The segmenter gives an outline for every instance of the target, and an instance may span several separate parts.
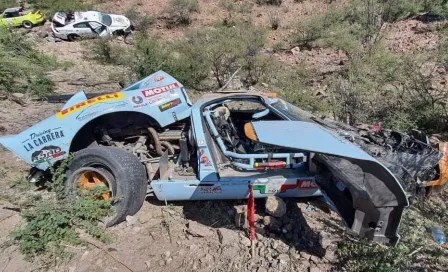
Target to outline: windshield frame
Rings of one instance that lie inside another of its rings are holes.
[[[315,116],[308,112],[299,108],[292,104],[284,100],[279,98],[275,98],[271,103],[265,103],[268,105],[272,108],[279,114],[285,117],[289,120],[296,121],[300,121],[316,123],[315,122],[314,120]]]

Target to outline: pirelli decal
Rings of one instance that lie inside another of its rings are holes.
[[[62,119],[74,113],[87,108],[96,104],[97,104],[110,101],[116,101],[124,99],[124,94],[121,92],[116,92],[118,93],[114,93],[100,96],[92,98],[65,109],[64,109],[57,113],[57,119]]]
[[[170,101],[159,106],[160,111],[163,112],[167,110],[177,106],[177,105],[181,104],[181,100],[182,99],[178,98],[177,99]]]

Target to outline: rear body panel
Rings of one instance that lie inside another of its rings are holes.
[[[190,107],[187,103],[182,84],[164,72],[160,71],[131,86],[123,91],[88,99],[83,92],[77,94],[64,105],[61,111],[16,135],[5,136],[0,138],[0,143],[29,164],[44,171],[59,160],[66,158],[69,153],[72,140],[80,129],[93,119],[112,112],[121,112],[125,114],[131,112],[140,112],[154,118],[162,128],[190,116]]]

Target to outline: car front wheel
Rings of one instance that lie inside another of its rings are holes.
[[[75,41],[79,39],[80,38],[79,35],[75,34],[69,34],[67,37],[68,40],[71,41]]]
[[[65,185],[68,194],[72,193],[77,189],[82,191],[95,188],[97,186],[104,186],[108,189],[100,196],[105,200],[112,200],[113,210],[113,215],[106,219],[106,227],[112,226],[125,220],[127,215],[133,215],[138,212],[143,204],[146,195],[147,185],[147,177],[145,169],[136,156],[124,150],[113,147],[96,147],[92,148],[87,148],[75,153],[73,160],[69,164],[66,174],[67,177]]]

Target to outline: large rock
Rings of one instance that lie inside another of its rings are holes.
[[[263,223],[267,228],[270,232],[279,234],[280,232],[281,234],[281,222],[277,220],[277,219],[271,216],[265,216],[263,219]]]
[[[266,201],[266,212],[271,215],[278,218],[283,216],[286,212],[286,203],[280,198],[276,196],[269,196]]]
[[[213,236],[214,234],[214,232],[209,228],[196,222],[197,221],[189,221],[188,226],[187,232],[193,236],[198,237],[206,237]]]
[[[220,228],[216,231],[218,232],[219,240],[222,245],[231,245],[239,241],[239,238],[238,233],[232,230],[224,228]]]

